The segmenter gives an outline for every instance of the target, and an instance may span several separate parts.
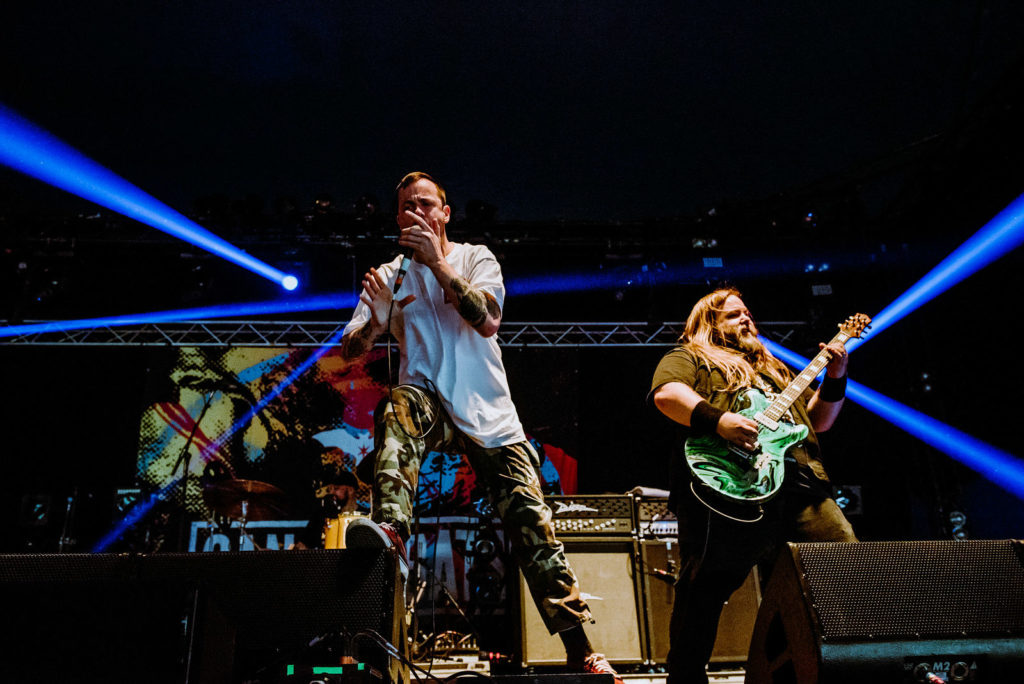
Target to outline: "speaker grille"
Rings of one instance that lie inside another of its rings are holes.
[[[668,509],[667,498],[641,497],[637,499],[637,513],[638,531],[640,539],[655,538],[676,538],[678,534],[678,523],[677,516]]]
[[[866,542],[855,544],[816,543],[798,544],[799,558],[812,606],[820,622],[822,639],[827,642],[870,639],[939,638],[1024,634],[1024,568],[1012,541]]]
[[[0,641],[0,681],[34,682],[67,679],[84,682],[122,681],[128,672],[149,674],[147,681],[247,681],[264,666],[274,667],[282,655],[298,660],[319,655],[305,647],[313,638],[343,629],[351,633],[371,629],[399,645],[401,621],[394,620],[396,572],[393,555],[382,549],[353,549],[145,555],[85,554],[0,554],[0,598],[13,626]],[[378,669],[396,669],[382,649],[372,647],[362,642],[359,656]],[[60,652],[60,664],[70,663],[68,673],[53,674],[56,650]],[[183,637],[183,622],[197,626],[190,644]]]
[[[112,596],[130,593],[162,593],[200,588],[239,632],[239,641],[256,648],[295,644],[343,625],[351,632],[371,629],[391,638],[394,564],[390,556],[379,548],[326,551],[175,553],[134,556],[115,554],[0,554],[0,598],[8,602],[24,595],[39,601],[58,590],[62,592],[60,601],[91,601],[90,594],[103,591]]]
[[[565,541],[566,557],[578,578],[582,595],[587,601],[597,623],[586,625],[587,636],[614,663],[642,663],[643,659],[640,612],[637,602],[633,542],[624,540],[619,542]],[[565,648],[560,638],[549,634],[532,599],[524,577],[520,572],[523,665],[565,665]]]
[[[646,522],[664,520],[676,520],[676,515],[668,509],[668,498],[652,498],[644,497],[637,500],[638,519],[642,522]]]

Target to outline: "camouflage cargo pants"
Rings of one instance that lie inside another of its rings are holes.
[[[484,487],[503,524],[503,528],[544,622],[551,633],[563,631],[591,619],[587,604],[581,597],[578,582],[566,559],[562,544],[555,538],[551,511],[544,501],[538,473],[541,463],[535,451],[527,441],[494,448],[483,448],[455,428],[435,397],[419,387],[404,385],[394,388],[391,399],[383,404],[376,415],[373,521],[393,524],[404,538],[408,538],[421,463],[424,455],[432,451],[457,451],[465,454],[479,481]]]

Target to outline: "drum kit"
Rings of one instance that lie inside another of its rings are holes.
[[[289,518],[292,510],[289,496],[281,489],[271,484],[255,480],[237,479],[225,479],[203,484],[203,499],[211,511],[225,518],[239,523],[240,534],[247,537],[258,548],[246,529],[247,523],[253,521],[282,520]],[[345,549],[345,530],[352,520],[365,515],[355,512],[344,512],[325,521],[322,537],[325,549]]]
[[[345,549],[345,535],[346,529],[351,522],[356,519],[362,517],[366,517],[365,514],[354,512],[345,512],[334,518],[327,519],[324,526],[323,539],[325,549]]]
[[[203,499],[211,510],[227,518],[240,521],[243,525],[248,521],[276,520],[286,518],[290,509],[289,498],[284,491],[270,484],[254,480],[236,479],[228,479],[205,484],[203,488]]]

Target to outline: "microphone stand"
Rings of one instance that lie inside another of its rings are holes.
[[[190,448],[201,421],[204,417],[211,403],[214,392],[212,391],[208,394],[204,394],[204,405],[199,415],[195,420],[180,454],[171,470],[172,478],[180,464],[183,468],[183,474],[180,481],[181,503],[182,512],[179,524],[179,537],[178,544],[180,549],[184,543],[186,530],[188,481],[191,459]]]

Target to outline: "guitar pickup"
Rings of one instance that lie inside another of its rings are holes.
[[[779,428],[779,423],[759,412],[752,417],[757,422],[770,430],[774,431]]]

